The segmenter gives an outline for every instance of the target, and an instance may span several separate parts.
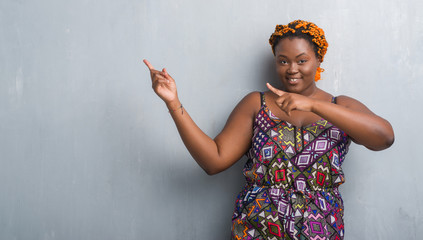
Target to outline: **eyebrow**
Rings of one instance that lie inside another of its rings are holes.
[[[304,52],[300,54],[295,57],[297,58],[303,55],[308,55]],[[283,57],[287,58],[287,56],[280,54],[279,53],[278,57]]]

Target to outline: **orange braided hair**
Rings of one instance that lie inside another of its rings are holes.
[[[270,36],[269,42],[272,47],[273,54],[275,54],[275,48],[278,43],[282,38],[289,37],[296,37],[303,38],[309,41],[312,45],[316,55],[320,62],[323,62],[324,56],[327,52],[328,44],[324,35],[324,31],[312,22],[308,22],[303,20],[296,20],[291,22],[286,25],[277,25],[274,33]],[[320,73],[325,70],[319,66],[316,72],[315,81],[320,80]]]

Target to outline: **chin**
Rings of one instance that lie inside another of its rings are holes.
[[[300,93],[302,89],[301,86],[295,85],[297,86],[294,86],[284,85],[284,90],[287,92],[296,93]]]

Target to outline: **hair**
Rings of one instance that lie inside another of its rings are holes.
[[[270,36],[269,42],[272,48],[273,53],[275,56],[275,48],[280,41],[285,38],[301,38],[307,40],[313,48],[315,54],[319,61],[323,62],[328,46],[323,30],[313,23],[302,20],[296,20],[291,22],[286,25],[276,25],[275,32]],[[320,73],[324,71],[324,69],[318,67],[315,78],[317,82],[320,78]]]

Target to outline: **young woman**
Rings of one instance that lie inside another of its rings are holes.
[[[283,91],[267,84],[270,91],[264,93],[253,92],[244,97],[231,114],[223,130],[213,139],[202,132],[179,101],[175,82],[165,69],[156,71],[146,59],[144,62],[150,70],[153,88],[157,95],[166,103],[185,145],[194,159],[209,174],[216,174],[228,168],[247,153],[248,160],[243,171],[247,182],[237,199],[233,218],[232,239],[343,239],[344,234],[343,211],[343,203],[338,187],[345,181],[341,166],[351,140],[372,150],[384,150],[394,143],[394,134],[390,123],[372,112],[364,105],[355,99],[345,96],[335,97],[317,87],[315,82],[320,79],[321,65],[328,47],[323,30],[310,22],[297,20],[285,25],[277,25],[275,31],[269,39],[275,58],[276,71],[283,86]]]

